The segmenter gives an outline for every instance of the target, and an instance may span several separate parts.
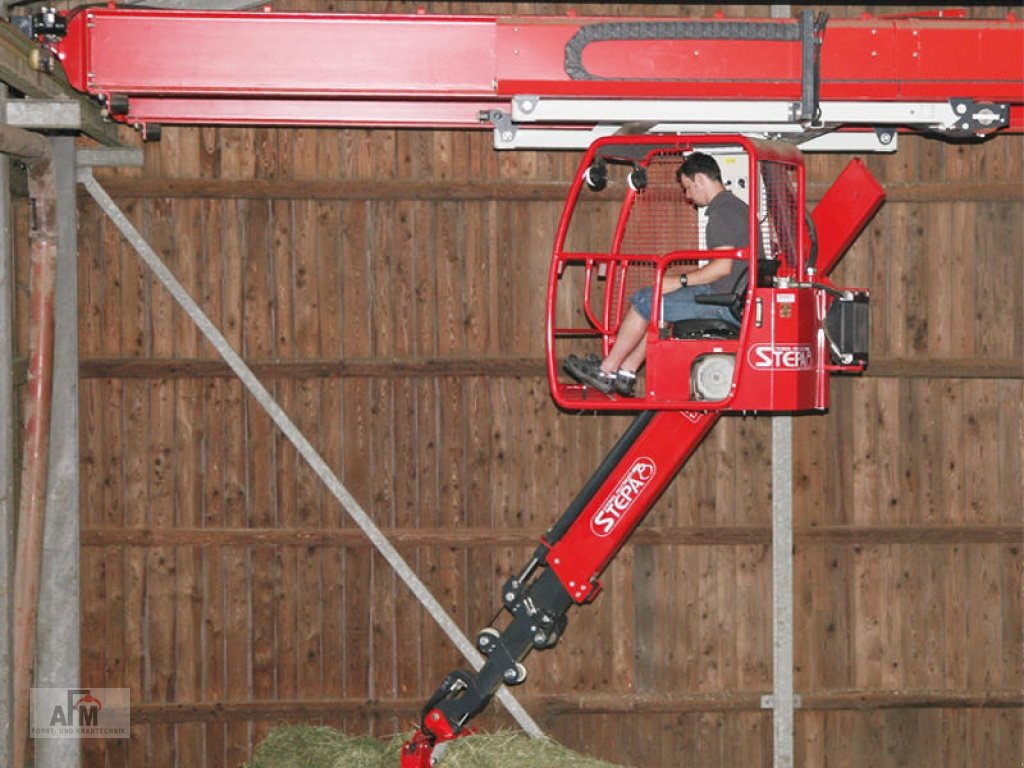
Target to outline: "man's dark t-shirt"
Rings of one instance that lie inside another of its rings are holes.
[[[705,231],[706,249],[727,248],[746,248],[749,243],[749,206],[729,191],[725,190],[716,195],[706,207],[707,223]],[[739,287],[742,275],[747,271],[747,263],[743,260],[734,260],[729,274],[709,284],[714,293],[731,293]]]

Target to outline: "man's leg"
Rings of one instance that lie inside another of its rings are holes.
[[[717,305],[697,303],[696,298],[702,295],[710,294],[715,292],[710,286],[702,285],[693,287],[683,288],[666,295],[663,303],[664,309],[663,320],[667,323],[672,323],[683,320],[704,319],[719,319],[726,322],[738,325],[738,321],[734,318],[728,308]]]
[[[601,370],[609,374],[614,374],[621,370],[635,373],[643,364],[646,357],[646,334],[649,321],[631,305],[621,325],[615,342],[607,357],[601,364]],[[665,319],[670,322],[687,319],[704,318],[722,318],[728,312],[719,306],[698,304],[694,299],[698,295],[710,293],[711,289],[707,285],[689,288],[682,288],[664,295],[663,299]],[[633,300],[650,303],[650,289],[646,288],[634,295]]]
[[[624,396],[632,396],[636,380],[635,372],[644,361],[646,345],[645,335],[648,321],[631,305],[620,326],[616,339],[607,357],[602,361],[598,361],[596,355],[581,360],[575,355],[569,355],[564,364],[566,371],[577,380],[607,394],[614,392]]]
[[[635,373],[645,360],[646,346],[645,338],[648,321],[631,306],[621,324],[614,344],[608,355],[601,364],[601,368],[605,373],[613,374],[622,369]]]

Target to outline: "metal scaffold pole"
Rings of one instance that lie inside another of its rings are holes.
[[[772,513],[773,677],[772,709],[773,713],[773,768],[792,768],[794,764],[794,710],[795,704],[793,674],[793,566],[792,505],[793,497],[792,474],[792,415],[779,415],[772,419],[772,438],[773,494]]]
[[[16,509],[14,494],[14,388],[12,366],[14,354],[13,315],[13,261],[11,249],[10,180],[8,157],[0,153],[0,355],[4,356],[0,364],[0,765],[10,765],[13,761],[12,723],[13,718],[12,663],[13,638],[14,528]],[[7,88],[0,83],[0,114],[5,113]],[[0,0],[0,12],[7,5]]]
[[[795,733],[793,679],[793,574],[792,519],[793,490],[792,483],[792,416],[780,415],[772,420],[772,452],[773,480],[772,530],[773,660],[773,768],[791,768],[794,764],[794,739]],[[793,14],[790,4],[772,4],[771,11],[772,18],[788,18]]]

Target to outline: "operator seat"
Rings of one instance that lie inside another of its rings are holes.
[[[698,318],[694,319],[677,321],[672,324],[671,337],[677,339],[734,339],[739,338],[740,326],[721,319]]]
[[[745,303],[749,272],[745,271],[732,292],[706,295],[695,297],[696,303],[728,307],[736,322],[732,323],[722,319],[693,319],[676,321],[672,324],[671,337],[677,339],[738,339]],[[775,259],[758,259],[758,284],[762,286],[770,286],[780,263]]]

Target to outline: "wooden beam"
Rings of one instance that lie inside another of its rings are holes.
[[[358,529],[278,528],[148,528],[88,527],[81,530],[82,545],[90,547],[156,547],[160,546],[231,547],[362,547],[370,544]],[[900,544],[1013,544],[1024,539],[1024,525],[944,525],[912,526],[820,526],[793,530],[795,543],[804,545],[841,544],[850,546]],[[518,546],[531,547],[537,544],[547,529],[532,527],[520,529],[463,528],[454,529],[393,528],[382,531],[394,544],[409,546],[475,547]],[[771,527],[702,527],[640,528],[630,544],[652,546],[709,546],[768,545],[771,541]]]
[[[98,178],[111,196],[115,198],[280,199],[315,200],[422,200],[446,201],[453,200],[564,201],[570,185],[564,181],[456,181],[439,179],[419,180],[326,180],[296,181],[292,180],[129,177],[97,174]],[[887,202],[894,203],[989,202],[1021,202],[1024,198],[1024,185],[1004,182],[977,184],[893,184],[886,187]],[[807,195],[810,202],[819,202],[829,185],[825,183],[808,184]],[[594,196],[615,203],[622,194],[610,188]]]
[[[886,193],[886,201],[892,203],[933,203],[956,202],[1019,202],[1024,200],[1024,185],[1017,183],[997,183],[972,184],[944,183],[896,184],[883,185]],[[828,184],[811,184],[808,192],[810,200],[818,200],[827,188]]]
[[[526,358],[478,357],[474,358],[426,358],[276,361],[272,360],[252,360],[247,363],[260,379],[369,378],[407,378],[441,376],[476,376],[546,378],[546,363],[540,357]],[[1024,361],[1013,359],[951,358],[918,359],[909,358],[873,358],[863,376],[873,378],[990,379],[1024,380]],[[150,358],[93,358],[81,360],[80,369],[81,378],[126,379],[229,378],[235,376],[223,361],[211,359]]]
[[[627,695],[590,692],[583,695],[567,695],[557,694],[540,697],[536,703],[548,715],[609,714],[642,712],[671,714],[693,712],[752,711],[761,710],[761,694],[744,692],[712,694]],[[1016,708],[1024,705],[1024,693],[1016,690],[960,691],[940,690],[843,690],[839,691],[821,691],[801,696],[801,710],[860,710],[949,708],[954,709],[995,708]],[[524,702],[528,707],[532,700],[525,698]]]
[[[966,691],[934,690],[896,690],[882,691],[860,690],[822,692],[804,695],[802,699],[801,710],[859,710],[904,709],[954,709],[1021,708],[1024,704],[1024,691],[1006,690]]]
[[[6,20],[0,20],[0,80],[30,98],[53,100],[58,99],[73,99],[81,104],[81,131],[102,144],[115,147],[120,144],[116,126],[103,118],[98,101],[73,89],[58,63],[53,74],[42,72],[32,66],[32,58],[43,50]]]
[[[415,718],[424,703],[419,699],[347,699],[299,699],[262,701],[195,703],[141,703],[132,705],[132,724],[163,724],[193,722],[233,722],[255,720],[310,720],[356,716]],[[522,697],[525,706],[548,717],[599,714],[669,714],[715,712],[761,712],[761,692],[651,695],[589,692],[585,694],[543,694]],[[981,691],[953,690],[850,690],[820,691],[802,696],[801,711],[841,710],[926,709],[957,709],[1018,708],[1024,705],[1024,695],[1018,690],[997,689]]]
[[[1024,360],[1016,359],[948,358],[931,359],[897,358],[873,358],[864,375],[875,378],[980,379],[1000,379],[1015,380],[1024,379]]]
[[[356,359],[348,360],[246,361],[260,379],[368,378],[400,378],[442,376],[546,377],[545,362],[540,358],[483,358]],[[79,374],[84,378],[145,379],[199,378],[233,378],[235,373],[220,359],[124,359],[83,359]]]
[[[318,180],[303,181],[254,179],[247,180],[180,178],[174,179],[149,177],[129,178],[97,174],[97,178],[113,198],[256,199],[295,200],[361,200],[448,201],[457,200],[564,201],[570,186],[563,181],[517,182],[464,182],[445,180]],[[598,196],[613,202],[621,197],[604,191]]]
[[[911,525],[889,526],[844,526],[836,525],[794,529],[795,542],[809,544],[832,543],[856,546],[882,544],[983,544],[998,543],[1013,544],[1024,539],[1024,525]]]

